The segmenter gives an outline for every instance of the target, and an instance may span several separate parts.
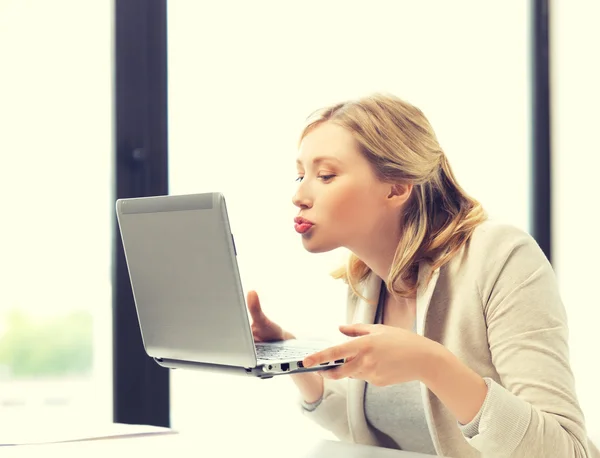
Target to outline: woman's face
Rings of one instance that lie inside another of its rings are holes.
[[[303,245],[307,251],[316,253],[329,251],[343,246],[356,253],[356,249],[380,234],[389,233],[390,227],[398,227],[398,207],[390,196],[394,185],[380,181],[376,176],[370,164],[362,154],[352,134],[344,128],[331,122],[325,122],[315,128],[302,140],[297,161],[299,185],[292,202],[299,208],[298,216],[305,220],[296,220],[295,228],[302,236]]]

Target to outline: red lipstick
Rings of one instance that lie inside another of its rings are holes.
[[[295,229],[298,233],[303,234],[309,231],[314,225],[315,224],[305,218],[299,217],[297,217],[293,219],[295,224],[294,227]]]

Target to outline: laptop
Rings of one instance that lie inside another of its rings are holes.
[[[116,203],[116,212],[145,352],[162,366],[169,368],[197,369],[268,378],[279,375],[326,369],[344,363],[344,360],[332,361],[313,368],[304,368],[302,364],[303,357],[332,345],[326,341],[294,340],[255,343],[238,267],[236,247],[230,228],[225,199],[221,192],[197,194],[160,196],[120,199]]]

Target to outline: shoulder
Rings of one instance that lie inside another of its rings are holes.
[[[500,264],[504,263],[514,256],[520,257],[535,258],[539,263],[547,259],[534,238],[527,232],[513,225],[493,220],[489,220],[480,224],[474,231],[470,239],[465,248],[464,256],[478,264]]]
[[[532,236],[525,231],[513,225],[498,221],[492,220],[486,220],[475,228],[471,238],[471,245],[476,246],[492,246],[496,245],[500,248],[526,244],[537,244]]]
[[[556,280],[552,266],[533,237],[525,231],[512,225],[494,221],[486,221],[476,228],[457,263],[453,263],[456,268],[455,272],[461,271],[469,280],[476,284],[483,297],[488,299],[495,296],[504,297],[516,289],[528,285],[527,291],[537,294],[542,290],[547,291],[554,291],[556,287]]]
[[[449,263],[446,269],[448,273],[479,285],[482,290],[498,286],[497,281],[502,278],[510,283],[518,283],[524,281],[535,272],[541,269],[553,276],[552,268],[545,255],[533,237],[525,231],[513,225],[493,220],[488,220],[476,227],[469,240],[462,249]]]

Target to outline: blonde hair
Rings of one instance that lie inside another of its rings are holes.
[[[403,212],[402,237],[397,247],[388,279],[384,279],[389,293],[401,296],[414,295],[418,287],[417,280],[419,262],[426,261],[432,264],[432,272],[446,264],[468,241],[475,228],[486,219],[486,214],[480,203],[466,194],[457,182],[445,155],[428,120],[418,108],[392,95],[376,94],[360,99],[341,103],[319,110],[311,115],[300,137],[300,141],[315,128],[325,122],[332,122],[345,128],[352,133],[356,140],[360,151],[372,166],[377,177],[384,182],[413,184],[413,190]],[[346,281],[357,296],[361,297],[357,290],[357,284],[365,279],[370,273],[369,267],[355,255],[351,254],[348,264],[331,273],[334,278]]]

